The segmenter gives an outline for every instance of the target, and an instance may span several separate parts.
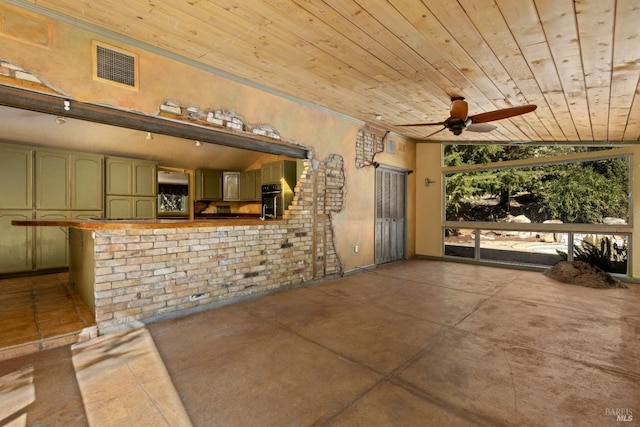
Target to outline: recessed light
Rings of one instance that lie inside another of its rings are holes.
[[[57,118],[56,116],[55,122],[58,124],[62,124],[66,123],[66,119],[64,117],[58,116]]]

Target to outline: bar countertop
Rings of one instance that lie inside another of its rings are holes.
[[[223,217],[191,220],[185,219],[133,219],[129,218],[117,219],[57,219],[13,220],[11,225],[18,226],[34,226],[65,227],[92,230],[140,229],[176,228],[210,227],[233,226],[256,225],[262,225],[270,223],[279,223],[281,220],[253,218],[231,217]]]

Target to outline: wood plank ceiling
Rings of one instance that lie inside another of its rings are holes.
[[[449,116],[450,96],[465,96],[471,114],[527,104],[538,104],[536,112],[492,123],[498,128],[490,133],[464,132],[457,137],[446,131],[428,138],[432,140],[522,142],[597,142],[638,141],[640,137],[640,0],[260,0],[244,1],[222,0],[32,0],[36,5],[215,68],[277,91],[367,122],[376,122],[375,115],[381,115],[378,125],[408,137],[422,138],[439,127],[405,128],[396,124],[441,121]]]

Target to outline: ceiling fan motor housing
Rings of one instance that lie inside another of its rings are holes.
[[[460,135],[467,125],[466,121],[470,121],[470,119],[464,120],[460,118],[456,117],[451,117],[444,121],[445,127],[449,130],[455,135]]]

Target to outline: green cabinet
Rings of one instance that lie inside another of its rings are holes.
[[[35,269],[39,270],[55,268],[63,268],[68,266],[69,247],[68,246],[68,228],[64,227],[34,227],[35,239]],[[36,211],[36,219],[44,219],[59,220],[70,219],[72,216],[70,211]]]
[[[226,201],[240,201],[240,172],[223,172],[223,199]]]
[[[261,180],[262,184],[266,184],[279,183],[283,175],[283,166],[282,161],[275,162],[265,163],[261,165]]]
[[[157,214],[157,163],[141,160],[113,157],[106,157],[105,162],[106,193],[105,202],[105,216],[109,218],[155,218]]]
[[[4,144],[0,144],[0,184],[2,188],[2,197],[0,197],[0,274],[28,271],[33,270],[33,228],[13,226],[11,222],[15,220],[28,220],[33,219],[33,164],[34,152],[31,148]]]
[[[35,155],[35,219],[69,219],[87,213],[93,216],[102,216],[103,202],[103,156],[99,155],[80,153],[75,153],[53,150],[36,150]],[[35,227],[33,244],[34,258],[34,269],[39,270],[68,267],[68,229],[57,227]]]
[[[195,199],[205,201],[221,201],[223,198],[222,171],[212,170],[196,170],[195,177]]]
[[[0,239],[0,273],[9,273],[29,271],[33,269],[33,227],[11,226],[12,220],[28,220],[33,219],[33,210],[0,210],[0,228],[2,235]]]
[[[268,184],[281,183],[286,191],[288,186],[289,191],[293,191],[298,179],[298,169],[296,161],[282,160],[280,161],[265,163],[261,165],[261,184]]]
[[[36,172],[35,179],[36,209],[47,210],[101,210],[103,197],[103,157],[99,155],[72,153],[53,151],[35,151],[35,168]]]
[[[106,186],[105,191],[106,195],[132,195],[133,181],[133,167],[132,160],[119,158],[107,157],[105,160],[105,164]]]
[[[33,209],[33,150],[16,146],[6,145],[0,145],[0,184],[2,187],[2,197],[0,197],[0,209]]]
[[[133,209],[133,197],[129,196],[106,196],[105,201],[105,216],[108,218],[134,218]]]
[[[103,155],[67,152],[66,151],[24,147],[16,145],[0,144],[0,182],[3,186],[3,197],[0,197],[0,236],[0,273],[24,272],[28,271],[64,267],[68,266],[68,230],[57,227],[33,227],[11,226],[11,220],[38,219],[66,219],[86,215],[93,217],[102,217],[104,196],[103,187]]]
[[[133,168],[133,195],[139,197],[146,196],[155,198],[157,194],[157,165],[153,163],[141,161],[133,161],[132,170]]]
[[[148,219],[157,217],[157,198],[145,197],[134,197],[133,204],[133,216],[137,218],[143,218]]]
[[[53,210],[67,210],[71,208],[70,181],[70,163],[69,154],[64,152],[50,151],[36,151],[35,156],[35,166],[36,174],[35,179],[36,209]]]
[[[113,195],[142,196],[156,197],[157,191],[157,163],[140,160],[112,157],[105,158],[106,182],[106,195]]]
[[[103,187],[103,156],[99,155],[81,154],[76,153],[70,155],[71,177],[71,210],[88,210],[101,211],[103,208],[104,192]]]
[[[261,170],[259,169],[244,171],[240,173],[240,201],[261,201]]]
[[[108,218],[155,218],[157,210],[157,202],[156,198],[148,197],[116,196],[106,196],[106,209],[105,216]]]

